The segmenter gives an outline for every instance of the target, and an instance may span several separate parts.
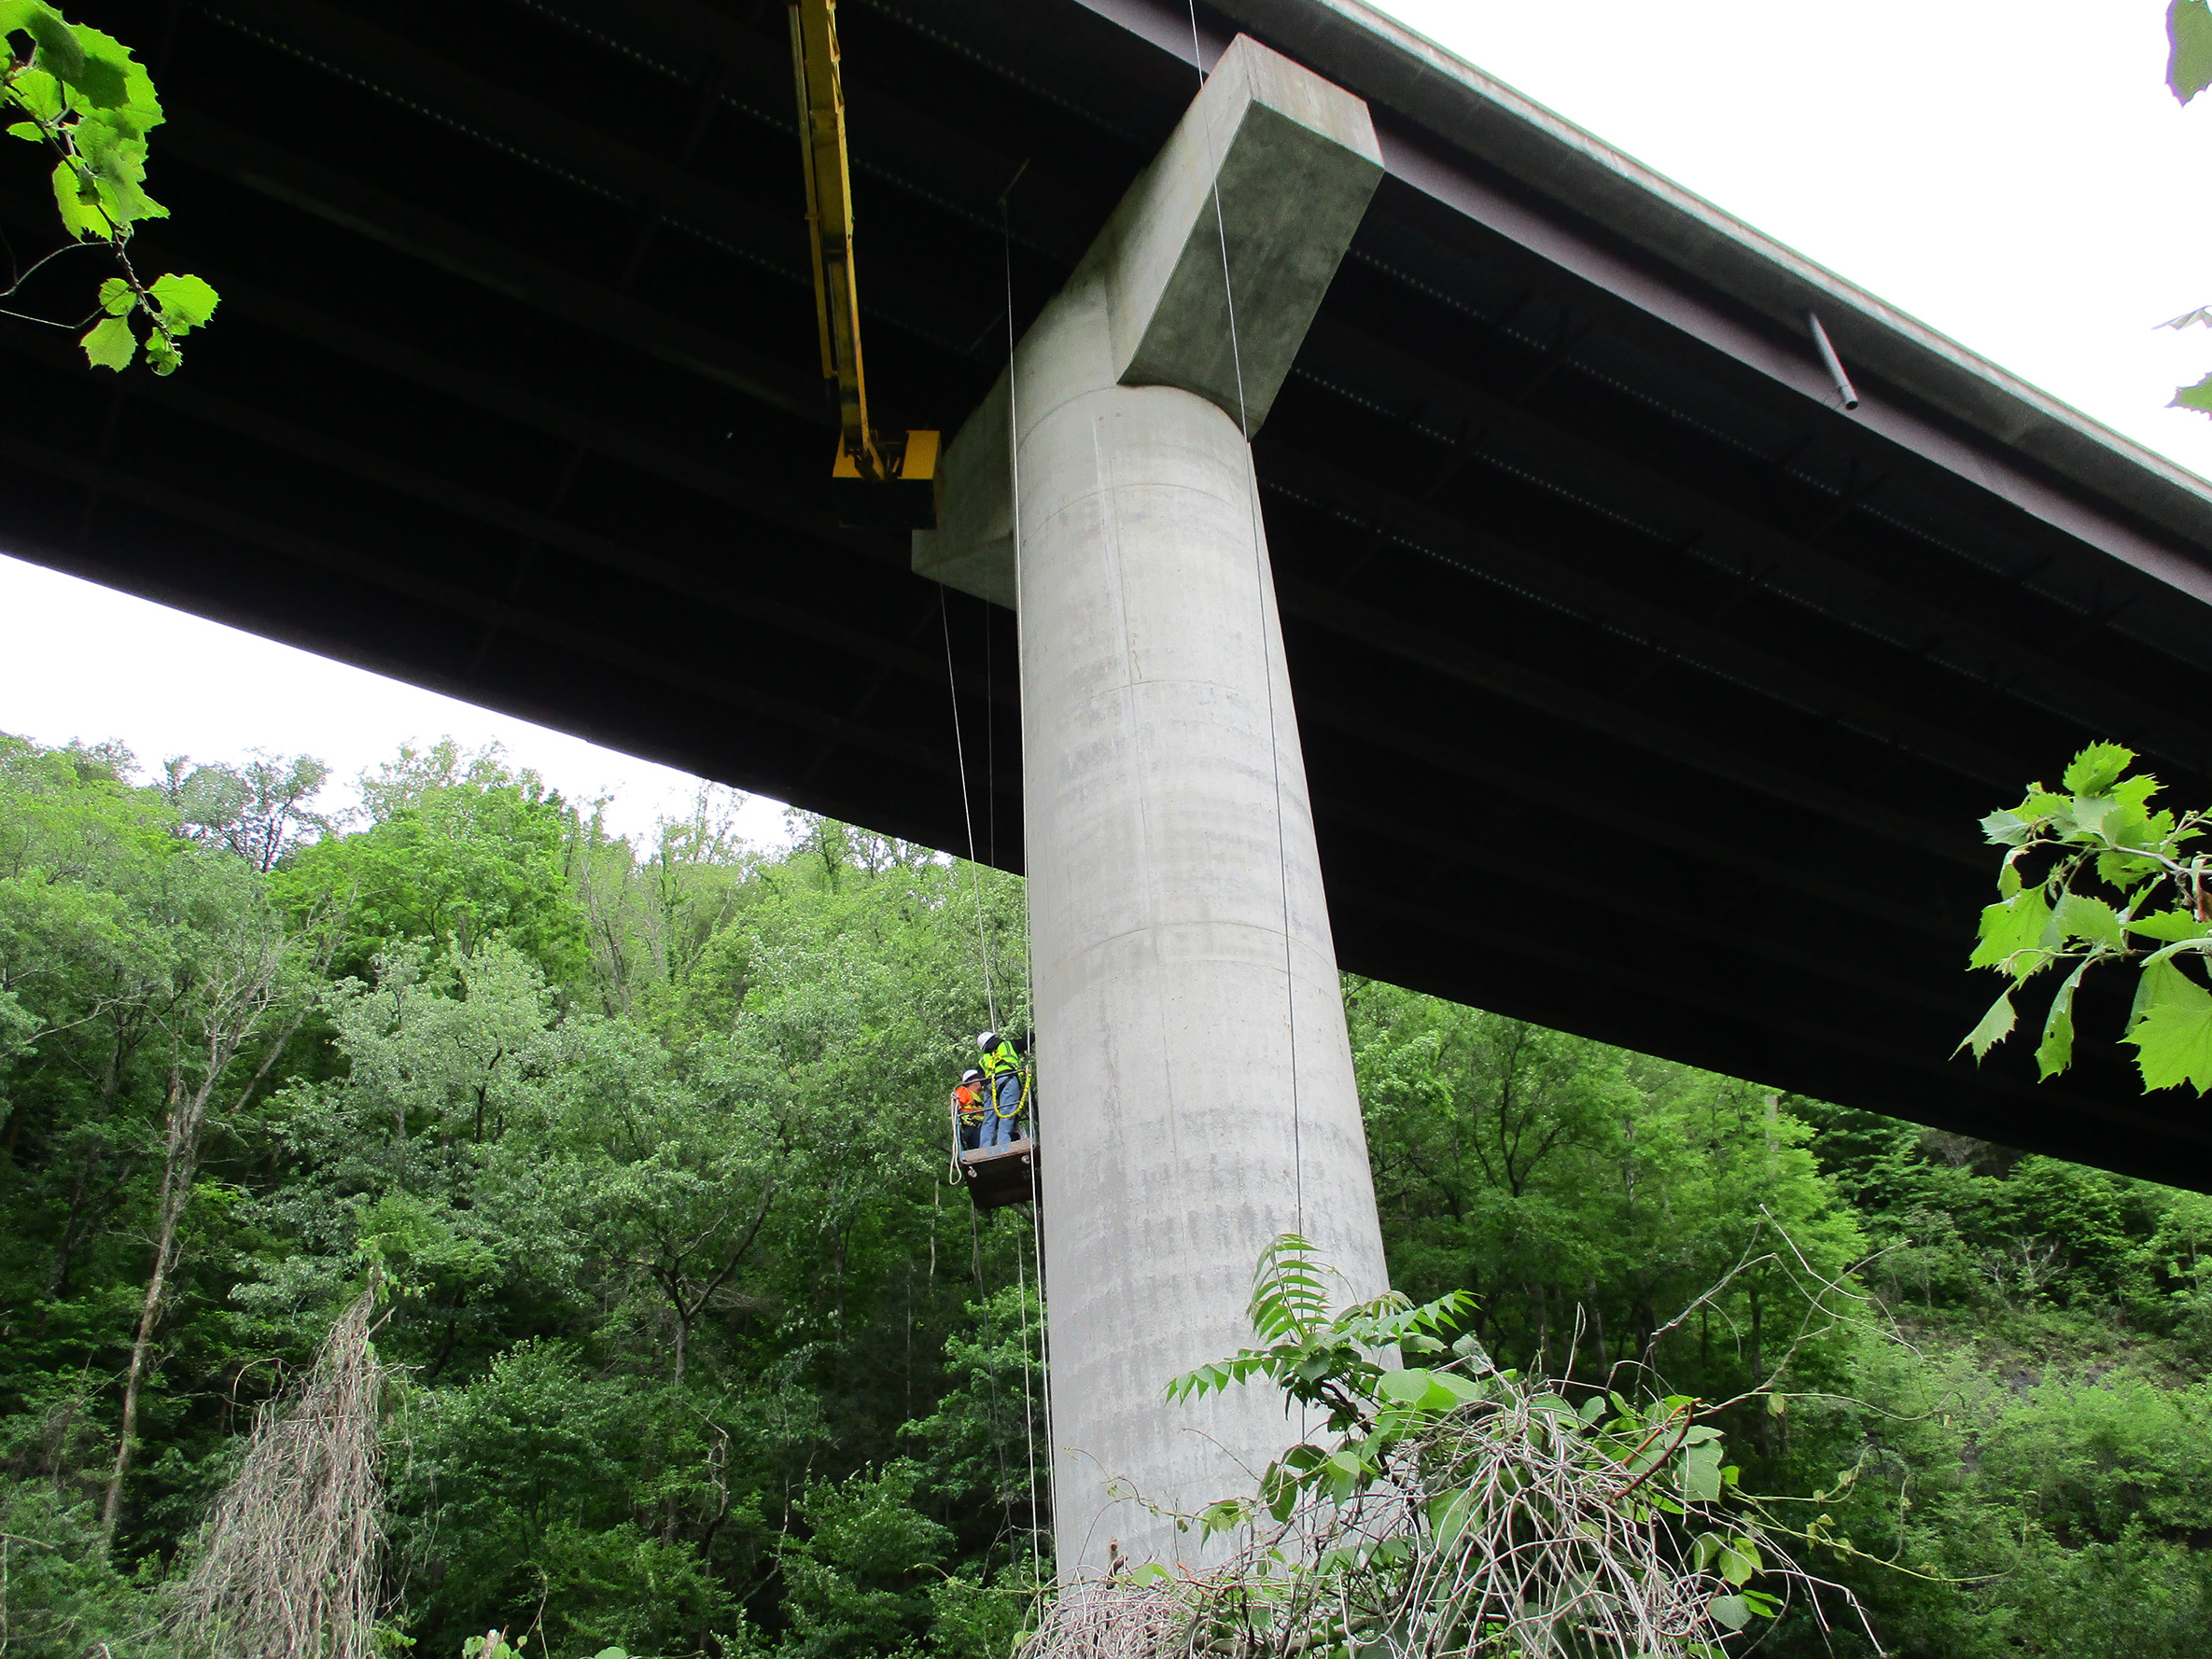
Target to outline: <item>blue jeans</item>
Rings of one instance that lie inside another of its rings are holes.
[[[1008,1145],[1019,1137],[1017,1108],[1021,1099],[1021,1080],[1018,1073],[1001,1074],[995,1083],[996,1108],[986,1114],[980,1143],[985,1148]]]

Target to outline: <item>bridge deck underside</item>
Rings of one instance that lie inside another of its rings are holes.
[[[2193,1099],[2142,1098],[2102,1042],[2065,1086],[2037,1086],[2024,1053],[1976,1071],[1947,1055],[1995,990],[1959,971],[1992,867],[1972,823],[2100,735],[2136,744],[2186,800],[2212,790],[2212,630],[2188,599],[1390,178],[1256,447],[1339,949],[1347,969],[1785,1087],[2163,1179],[2212,1187],[2212,1137]],[[783,7],[678,0],[513,0],[461,9],[417,0],[113,0],[100,21],[144,51],[172,103],[150,184],[176,216],[144,232],[141,267],[198,270],[225,293],[222,313],[174,380],[89,373],[64,333],[0,321],[0,549],[879,830],[966,851],[938,588],[909,574],[903,537],[836,529],[824,493],[833,425],[816,373]],[[1070,1],[843,0],[872,392],[888,425],[957,426],[1004,360],[1008,264],[1018,328],[1036,313],[1195,90],[1191,67]],[[1020,777],[1013,617],[947,594],[981,855],[1020,868]],[[41,201],[31,147],[7,145],[0,204]],[[63,259],[27,298],[68,315],[83,284]],[[17,249],[44,244],[35,213],[4,225]]]

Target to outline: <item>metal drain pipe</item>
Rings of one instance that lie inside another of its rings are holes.
[[[1816,314],[1807,309],[1805,315],[1812,336],[1824,364],[1841,400],[1841,408],[1851,411],[1858,407],[1859,398],[1830,341]]]

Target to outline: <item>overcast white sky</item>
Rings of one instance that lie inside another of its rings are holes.
[[[2163,90],[2163,0],[2020,0],[1997,8],[1963,0],[1856,0],[1847,7],[1779,5],[1773,0],[1400,0],[1389,9],[1418,30],[1718,205],[2122,433],[2202,474],[2212,475],[2212,420],[2163,408],[2174,387],[2212,369],[2212,331],[2154,332],[2152,324],[2212,300],[2212,218],[2201,202],[2212,146],[2212,96],[2184,113]],[[690,796],[691,781],[667,770],[0,557],[0,611],[7,617],[0,662],[0,728],[49,742],[119,737],[149,763],[176,753],[220,760],[258,747],[321,755],[347,777],[388,756],[404,738],[497,742],[574,796],[615,791],[617,828],[635,832]],[[776,803],[756,802],[744,823],[759,838],[780,830]]]

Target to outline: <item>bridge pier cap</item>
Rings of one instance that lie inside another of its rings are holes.
[[[1236,37],[1159,154],[1130,188],[1062,289],[1025,336],[1015,353],[1016,387],[1010,401],[1006,372],[961,427],[941,462],[939,529],[914,533],[912,565],[917,573],[1016,609],[1007,410],[1018,408],[1026,450],[1034,427],[1068,397],[1113,385],[1176,387],[1211,402],[1256,437],[1381,176],[1384,166],[1365,102],[1245,35]],[[1223,282],[1224,242],[1231,283]]]
[[[1259,1249],[1278,1233],[1304,1231],[1342,1272],[1342,1299],[1375,1296],[1388,1283],[1250,448],[1382,174],[1365,103],[1247,37],[1239,37],[945,454],[938,530],[915,537],[915,570],[1020,611],[1032,969],[1038,1031],[1057,1545],[1063,1582],[1100,1576],[1112,1556],[1202,1565],[1207,1543],[1171,1519],[1253,1485],[1302,1427],[1265,1384],[1173,1407],[1162,1396],[1169,1378],[1249,1344],[1246,1295]],[[1018,490],[1008,448],[1018,419]]]

